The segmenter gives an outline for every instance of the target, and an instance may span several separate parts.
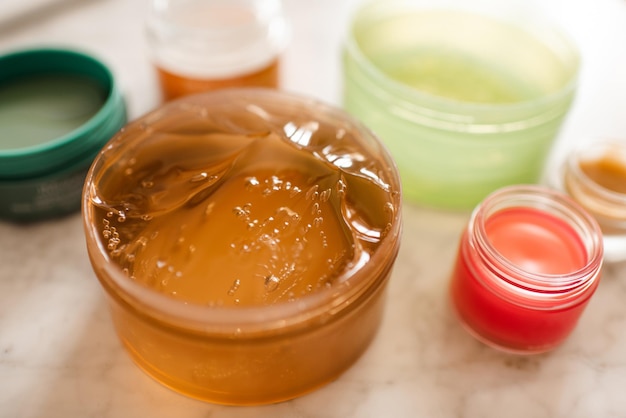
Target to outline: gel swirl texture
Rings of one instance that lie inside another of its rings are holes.
[[[194,98],[173,103],[128,126],[102,153],[103,166],[87,193],[102,248],[129,278],[183,302],[212,306],[256,306],[294,301],[305,295],[349,280],[352,272],[365,264],[397,220],[393,207],[399,207],[400,191],[380,157],[379,144],[365,142],[359,132],[362,126],[339,121],[319,103],[303,100],[285,106],[280,99],[261,101],[258,93],[251,91]]]

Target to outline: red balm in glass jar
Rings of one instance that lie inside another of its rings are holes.
[[[531,354],[547,351],[556,347],[571,333],[598,284],[603,256],[601,232],[595,220],[581,207],[562,193],[536,186],[511,186],[494,192],[476,207],[462,236],[451,282],[451,297],[459,318],[471,334],[488,345],[510,352]]]

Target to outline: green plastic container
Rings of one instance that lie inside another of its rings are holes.
[[[0,218],[17,221],[34,221],[64,215],[79,210],[83,183],[87,172],[95,156],[102,147],[127,121],[126,107],[121,93],[112,73],[102,62],[84,53],[61,49],[34,49],[14,52],[0,56]]]
[[[405,1],[384,0],[368,3],[356,12],[348,32],[343,55],[344,75],[344,106],[351,113],[366,123],[388,146],[400,169],[406,201],[437,208],[469,210],[498,188],[517,183],[534,183],[539,180],[554,140],[574,97],[579,65],[579,57],[576,47],[552,25],[534,15],[512,9],[509,2],[495,2],[431,1]]]

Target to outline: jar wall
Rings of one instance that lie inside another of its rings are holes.
[[[180,97],[191,94],[225,88],[252,87],[278,88],[280,80],[280,60],[277,58],[267,66],[255,71],[243,75],[219,79],[208,79],[188,77],[171,72],[157,66],[157,73],[162,91],[163,99],[167,101]]]
[[[109,294],[108,301],[114,325],[124,345],[137,365],[156,380],[173,389],[195,398],[215,403],[238,405],[266,404],[288,400],[309,392],[332,381],[354,363],[366,349],[378,330],[383,313],[387,276],[377,288],[349,312],[314,320],[298,331],[256,338],[239,334],[213,336],[196,334],[184,329],[167,326],[143,314],[114,295]]]
[[[359,84],[358,68],[346,76],[344,86],[344,105],[352,113],[356,115],[381,137],[389,148],[402,174],[403,192],[408,201],[438,208],[467,210],[472,208],[491,192],[507,185],[538,183],[555,137],[565,116],[565,110],[573,98],[573,94],[565,101],[562,115],[549,123],[520,131],[481,133],[456,132],[423,124],[409,115],[390,97],[381,98],[366,87]],[[356,65],[346,55],[345,62],[348,70]]]
[[[545,352],[555,348],[565,341],[574,329],[597,286],[598,281],[588,290],[586,296],[574,305],[559,309],[539,310],[504,302],[481,283],[476,273],[477,261],[471,254],[473,250],[469,246],[467,240],[463,238],[460,244],[459,254],[455,262],[450,289],[452,301],[458,317],[466,330],[477,339],[490,346],[509,352],[521,354],[529,354]]]

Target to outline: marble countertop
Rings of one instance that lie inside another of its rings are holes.
[[[626,417],[626,265],[606,265],[600,286],[572,336],[560,348],[548,354],[525,357],[506,355],[484,346],[465,333],[451,313],[446,296],[448,277],[460,232],[469,214],[446,213],[406,205],[402,246],[389,287],[384,321],[375,341],[355,365],[333,383],[293,401],[262,407],[226,407],[204,403],[176,394],[150,379],[131,362],[114,333],[102,292],[87,259],[79,214],[46,223],[20,225],[0,222],[0,418],[77,417],[434,417]],[[143,28],[146,0],[2,0],[0,7],[0,52],[28,46],[55,45],[82,48],[107,60],[122,83],[133,118],[157,105],[156,81],[148,61]],[[550,0],[541,3],[579,42],[584,62],[577,99],[559,138],[553,160],[578,141],[607,136],[626,139],[626,2],[622,0]],[[292,40],[285,54],[284,88],[338,104],[341,88],[339,52],[343,33],[354,0],[284,0],[292,26]]]

